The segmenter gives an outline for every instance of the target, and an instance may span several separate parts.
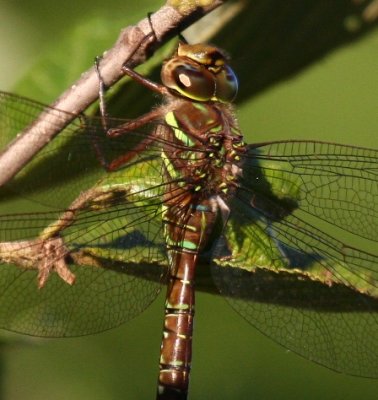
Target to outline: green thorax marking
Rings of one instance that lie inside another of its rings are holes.
[[[186,146],[192,147],[196,145],[195,144],[185,132],[179,128],[179,125],[177,119],[176,120],[174,111],[171,111],[166,114],[165,120],[166,122],[173,130],[175,137],[180,141]]]

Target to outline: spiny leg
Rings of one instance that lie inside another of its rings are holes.
[[[109,137],[112,138],[118,137],[132,131],[134,131],[150,122],[158,120],[161,116],[162,112],[160,108],[154,109],[148,113],[136,119],[127,122],[115,128],[108,129],[107,120],[108,113],[107,115],[104,92],[105,93],[106,86],[101,76],[99,66],[100,57],[96,57],[95,65],[99,80],[99,94],[100,104],[101,122],[104,130]],[[134,147],[129,150],[128,153],[121,156],[109,162],[104,157],[96,137],[93,137],[92,143],[98,159],[103,167],[108,171],[115,171],[133,159],[137,154],[146,149],[146,148],[154,139],[154,130],[147,137]],[[146,87],[163,95],[170,93],[165,86],[149,80],[133,70],[127,64],[126,63],[123,67],[123,71],[129,76]]]
[[[110,161],[106,160],[99,144],[94,137],[92,143],[98,159],[102,166],[109,172],[118,170],[129,162],[133,160],[137,155],[145,150],[151,142],[153,142],[156,137],[156,133],[153,128],[150,133],[143,138],[139,143],[129,149],[126,153],[121,155]],[[125,135],[130,132],[135,131],[139,128],[147,124],[160,118],[161,114],[160,109],[155,109],[138,118],[123,124],[115,128],[108,130],[107,135],[111,138],[116,138],[120,136]]]

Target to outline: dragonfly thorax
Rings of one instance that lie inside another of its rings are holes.
[[[244,151],[244,145],[241,134],[236,125],[235,119],[229,107],[220,103],[216,105],[183,100],[175,101],[174,109],[166,114],[165,120],[169,127],[164,147],[162,153],[167,179],[178,187],[193,194],[199,201],[217,194],[230,194],[230,190],[236,187],[238,178],[241,173],[240,159]]]

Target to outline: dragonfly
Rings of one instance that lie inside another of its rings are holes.
[[[277,342],[304,357],[332,369],[357,376],[378,377],[378,256],[376,252],[378,217],[378,150],[325,142],[292,140],[245,144],[232,104],[238,89],[237,79],[223,51],[211,45],[179,43],[176,53],[162,64],[161,83],[153,82],[125,65],[124,72],[143,86],[162,96],[163,104],[133,120],[107,119],[107,130],[97,117],[87,117],[75,120],[41,151],[1,192],[2,202],[24,199],[28,208],[24,213],[4,212],[0,215],[0,326],[5,329],[42,337],[74,336],[99,332],[119,325],[139,314],[151,304],[162,288],[167,287],[156,399],[187,399],[191,364],[196,289],[219,292],[244,319]],[[10,93],[0,92],[0,135],[8,136],[31,124],[42,112],[47,121],[63,119],[67,113]]]

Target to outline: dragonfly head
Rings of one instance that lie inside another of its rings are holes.
[[[235,74],[229,65],[227,65],[227,56],[219,49],[210,45],[200,44],[193,45],[180,43],[176,53],[173,57],[164,63],[161,73],[161,78],[164,85],[177,92],[182,96],[197,101],[218,101],[226,103],[231,102],[236,96],[238,88],[238,82]]]

